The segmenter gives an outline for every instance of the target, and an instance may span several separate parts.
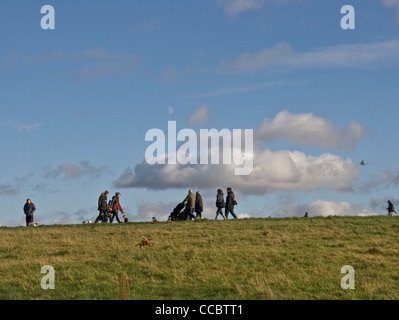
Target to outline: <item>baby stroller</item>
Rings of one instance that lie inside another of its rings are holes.
[[[180,221],[185,220],[186,215],[185,206],[183,203],[179,203],[170,214],[168,220],[169,221]]]

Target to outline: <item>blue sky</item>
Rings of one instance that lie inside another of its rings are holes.
[[[1,137],[0,226],[24,225],[23,205],[28,197],[37,205],[36,220],[44,224],[63,223],[78,223],[96,218],[98,197],[106,188],[110,193],[121,192],[121,204],[131,221],[150,221],[152,215],[163,221],[190,189],[202,191],[206,207],[204,215],[213,219],[216,188],[231,186],[237,195],[239,217],[281,217],[302,216],[306,210],[311,215],[354,215],[385,214],[386,200],[398,201],[399,168],[396,141],[398,134],[399,0],[338,1],[292,0],[121,1],[18,1],[3,0],[0,4],[0,131]],[[254,172],[246,177],[235,177],[230,165],[150,166],[144,162],[145,152],[150,143],[145,141],[145,133],[154,127],[167,131],[168,121],[176,121],[178,129],[253,129],[255,138]],[[343,30],[340,25],[342,5],[355,7],[356,30]],[[47,4],[55,7],[55,30],[41,30],[41,7]],[[367,166],[358,165],[363,159]]]

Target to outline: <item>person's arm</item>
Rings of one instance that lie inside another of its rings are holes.
[[[36,208],[34,204],[32,202],[32,212],[35,212],[36,210]]]
[[[120,205],[119,200],[117,200],[117,205],[118,209],[122,212],[123,215],[124,213],[124,212],[121,206]]]

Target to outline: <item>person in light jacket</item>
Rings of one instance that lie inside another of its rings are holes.
[[[202,196],[200,192],[201,191],[197,191],[196,193],[195,206],[196,218],[202,219],[203,205]]]
[[[194,213],[195,207],[195,197],[191,189],[188,192],[188,194],[182,203],[186,205],[185,206],[187,217],[186,219],[195,219]]]

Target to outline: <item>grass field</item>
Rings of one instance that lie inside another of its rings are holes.
[[[237,300],[292,299],[399,299],[399,217],[376,216],[372,217],[328,217],[273,219],[207,220],[197,221],[117,224],[77,225],[69,225],[9,228],[0,228],[0,300],[16,299],[60,299],[64,300],[79,299],[99,300],[104,299],[197,300],[202,299]],[[346,264],[355,268],[355,290],[345,290],[341,289],[341,268]],[[43,276],[40,272],[43,265],[52,265],[55,271],[55,290],[43,290],[40,284]],[[147,235],[152,238],[152,246],[144,245],[141,249],[138,245]]]

